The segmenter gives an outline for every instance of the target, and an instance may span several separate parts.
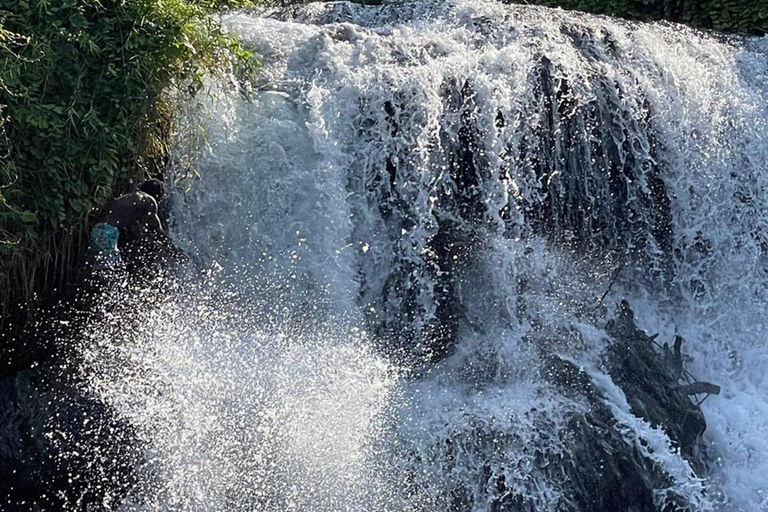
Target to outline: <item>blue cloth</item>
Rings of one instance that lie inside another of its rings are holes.
[[[97,269],[111,268],[115,268],[121,264],[121,257],[118,248],[119,231],[116,227],[106,223],[97,223],[91,230],[90,237],[89,252],[96,256],[96,260],[93,267]]]

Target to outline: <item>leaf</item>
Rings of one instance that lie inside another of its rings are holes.
[[[21,222],[28,224],[32,224],[37,222],[37,213],[32,211],[24,211],[19,214],[19,215]]]

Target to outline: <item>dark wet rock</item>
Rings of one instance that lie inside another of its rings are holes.
[[[566,446],[565,455],[555,467],[553,478],[561,477],[564,494],[564,510],[600,512],[658,512],[673,502],[681,506],[677,510],[687,510],[685,500],[671,492],[662,501],[661,509],[656,497],[657,491],[670,487],[671,483],[666,475],[656,467],[654,462],[643,455],[637,446],[631,443],[621,434],[619,422],[605,403],[589,375],[570,361],[552,355],[546,362],[545,378],[563,390],[566,394],[584,396],[590,405],[586,413],[573,415],[562,435],[562,442]],[[500,508],[507,511],[528,510],[517,508]]]
[[[43,435],[50,415],[48,403],[51,397],[42,384],[42,376],[40,370],[28,370],[0,379],[0,408],[3,412],[3,420],[0,438],[0,509],[9,511],[16,510],[32,510],[42,501],[40,491],[51,478],[53,471],[53,454]]]
[[[616,428],[616,421],[606,406],[593,405],[593,409],[586,414],[573,416],[563,439],[570,448],[565,466],[568,471],[570,483],[567,487],[572,510],[600,512],[657,512],[654,500],[654,490],[664,484],[659,475],[654,474],[653,463],[641,455],[636,447],[629,445]]]
[[[682,454],[692,462],[696,463],[698,441],[706,426],[705,418],[699,407],[692,403],[686,392],[679,384],[677,370],[665,364],[665,359],[655,350],[652,342],[655,337],[648,335],[635,326],[633,313],[628,303],[622,302],[617,320],[609,323],[606,329],[616,340],[608,350],[607,361],[610,374],[614,381],[624,392],[631,407],[632,413],[642,418],[655,427],[663,428],[672,440],[681,450]]]
[[[543,371],[545,379],[561,388],[565,394],[572,396],[584,396],[592,403],[596,402],[599,397],[599,393],[595,387],[590,377],[573,363],[556,355],[551,355],[545,358]]]
[[[0,380],[0,409],[4,414],[0,440],[0,509],[4,512],[53,511],[66,510],[110,510],[106,503],[111,499],[113,504],[128,492],[134,483],[134,468],[140,463],[130,429],[79,391],[68,375],[68,368],[59,360],[14,374]]]
[[[649,457],[641,439],[628,438],[625,425],[615,416],[613,410],[590,375],[573,362],[563,357],[550,355],[543,358],[542,378],[576,401],[584,402],[583,409],[574,411],[564,425],[555,424],[545,411],[530,409],[519,420],[534,427],[536,440],[535,444],[524,434],[510,430],[491,418],[472,418],[441,445],[433,448],[447,472],[453,467],[478,467],[476,481],[462,480],[450,489],[448,511],[467,512],[478,508],[478,500],[482,500],[482,508],[491,512],[539,512],[543,505],[536,501],[546,486],[558,490],[548,505],[561,512],[693,512],[694,508],[681,496],[672,491],[673,482],[656,461]],[[475,460],[478,466],[468,465],[478,453],[484,458]],[[634,388],[627,388],[630,400]],[[665,371],[658,362],[657,371]],[[651,380],[650,385],[662,381]],[[651,356],[661,359],[651,351]]]
[[[622,427],[589,374],[572,362],[560,356],[551,354],[543,356],[542,377],[572,398],[585,400],[588,405],[587,412],[574,414],[561,434],[560,442],[566,448],[559,454],[545,453],[541,456],[550,462],[544,466],[546,478],[558,483],[563,495],[558,510],[601,512],[648,512],[693,510],[683,497],[669,490],[672,482],[656,463],[644,454],[640,446],[626,438],[622,433]],[[617,317],[606,325],[606,331],[614,338],[604,357],[608,373],[625,394],[632,413],[666,432],[674,444],[695,469],[703,467],[697,449],[700,437],[706,427],[703,412],[686,396],[688,391],[715,391],[717,387],[709,384],[681,386],[679,364],[670,364],[683,357],[679,354],[682,341],[677,342],[671,359],[655,349],[654,338],[637,327],[632,310],[627,302],[622,302]],[[502,489],[491,508],[494,512],[519,512],[536,510],[524,498],[508,489],[505,483],[497,481],[494,485]]]
[[[89,398],[76,377],[79,357],[75,348],[85,326],[99,318],[97,303],[106,304],[110,294],[107,276],[93,276],[73,286],[69,300],[50,301],[41,305],[18,336],[19,356],[5,360],[4,372],[0,379],[0,408],[3,420],[0,424],[0,508],[3,512],[109,510],[107,502],[116,500],[125,495],[134,483],[134,468],[140,463],[136,441],[130,429],[101,405]]]

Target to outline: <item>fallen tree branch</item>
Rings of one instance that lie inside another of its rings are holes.
[[[698,381],[693,383],[685,385],[680,388],[682,392],[688,395],[708,394],[709,395],[719,395],[721,387],[708,382]]]

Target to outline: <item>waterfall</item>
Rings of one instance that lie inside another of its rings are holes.
[[[146,299],[145,290],[121,291],[121,329],[92,328],[84,351],[85,387],[128,425],[136,439],[136,480],[116,510],[489,511],[658,510],[676,503],[686,510],[768,510],[768,393],[765,302],[768,295],[768,40],[719,36],[669,24],[640,24],[563,11],[478,0],[363,5],[327,3],[225,17],[226,27],[259,55],[264,67],[250,93],[236,76],[212,79],[196,105],[187,105],[189,130],[205,133],[178,148],[171,235],[192,261],[159,299]],[[618,336],[605,325],[621,320],[615,306],[623,299],[630,303],[640,328],[670,345],[677,332],[685,339],[686,368],[696,377],[722,385],[724,391],[701,404],[708,428],[692,454],[680,449],[674,436],[633,409],[629,392],[611,375],[607,355]],[[632,462],[624,485],[598,503],[590,500],[610,459]],[[604,446],[608,457],[600,460],[592,446]]]

